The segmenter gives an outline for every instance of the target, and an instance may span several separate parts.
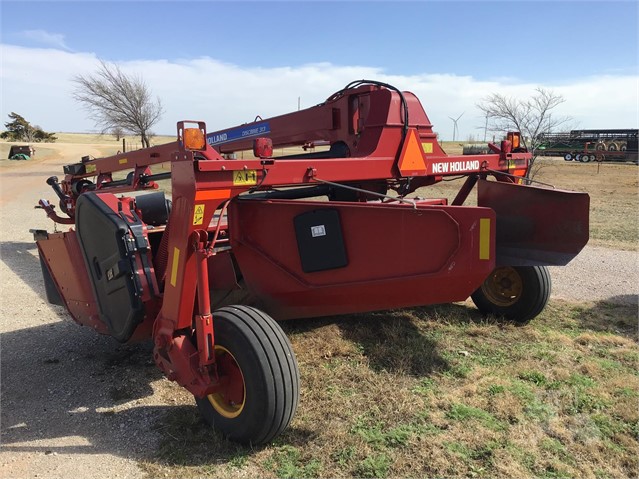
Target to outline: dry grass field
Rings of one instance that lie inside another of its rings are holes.
[[[147,477],[286,478],[319,477],[415,477],[622,478],[638,476],[639,398],[637,304],[622,304],[611,301],[569,302],[555,300],[527,327],[515,327],[493,318],[483,318],[469,302],[376,313],[282,323],[299,361],[302,382],[301,403],[290,428],[271,445],[255,448],[240,446],[218,437],[202,422],[189,393],[165,379],[157,379],[153,392],[169,405],[152,427],[160,446],[147,452],[139,466]],[[562,188],[588,192],[591,197],[591,244],[636,252],[639,242],[639,167],[628,164],[582,164],[542,158],[537,180]],[[34,161],[60,160],[85,150],[95,156],[114,153],[118,143],[106,137],[91,138],[67,134],[56,143],[39,146]],[[148,367],[149,344],[123,346],[122,351],[131,358],[125,370]],[[109,414],[117,415],[117,407],[135,398],[135,387],[122,377]],[[456,180],[418,191],[421,196],[452,196],[461,184]],[[0,143],[1,158],[6,158],[7,144]],[[455,145],[444,145],[448,153],[458,153]]]
[[[253,449],[232,444],[212,434],[191,407],[178,408],[159,426],[163,439],[155,457],[142,465],[151,477],[461,477],[594,477],[636,477],[639,381],[636,370],[639,354],[636,343],[636,308],[603,304],[583,305],[555,302],[528,327],[519,328],[482,318],[472,309],[460,304],[283,324],[300,363],[303,387],[300,408],[290,428],[272,445]],[[188,394],[171,385],[179,404],[190,404]]]
[[[115,154],[123,149],[122,139],[118,140],[112,135],[105,134],[67,133],[55,133],[57,140],[53,143],[32,143],[36,151],[31,161],[37,162],[68,158],[69,163],[79,160],[81,156],[88,155],[99,157]],[[0,169],[13,163],[6,160],[12,143],[0,140]],[[141,144],[139,137],[125,136],[127,151],[140,148]],[[175,141],[175,137],[165,136],[154,136],[151,140],[152,145],[157,145]],[[27,143],[17,142],[21,145]]]
[[[542,168],[537,177],[541,181],[547,182],[564,189],[588,192],[591,198],[590,223],[590,244],[626,249],[637,250],[639,246],[638,234],[639,230],[639,167],[633,164],[589,163],[588,164],[542,159]]]
[[[57,138],[56,143],[69,143],[92,144],[100,143],[105,144],[114,143],[118,145],[122,144],[121,138],[119,142],[114,135],[106,134],[66,133],[54,133]],[[159,135],[151,137],[152,144],[161,144],[175,140],[174,136]],[[138,137],[128,135],[124,137],[128,145],[131,145],[131,149],[139,148],[141,143]]]

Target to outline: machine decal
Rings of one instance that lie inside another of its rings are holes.
[[[326,232],[325,225],[319,225],[311,227],[311,233],[312,237],[315,237],[326,236]]]
[[[125,164],[129,161],[128,160],[127,158],[123,158],[119,160],[119,164]]]
[[[171,274],[170,283],[173,287],[175,287],[177,283],[177,276],[180,251],[177,247],[174,247],[173,254],[171,270]]]
[[[246,185],[253,185],[257,184],[257,170],[247,170],[241,171],[234,172],[233,177],[233,186]]]
[[[422,148],[425,154],[432,154],[433,152],[433,143],[429,142],[423,142],[422,144]]]
[[[480,218],[479,241],[479,260],[490,260],[490,236],[491,222],[490,218]]]
[[[85,168],[86,173],[92,173],[96,171],[96,165],[86,165],[86,170]]]
[[[263,122],[259,123],[255,123],[250,125],[246,125],[223,132],[218,133],[214,133],[207,135],[207,141],[209,145],[214,146],[241,139],[264,135],[270,132],[270,126],[268,122]]]
[[[474,160],[470,161],[458,161],[450,162],[432,163],[432,173],[458,173],[479,170],[480,164],[478,160]]]
[[[193,220],[193,225],[202,225],[204,216],[205,206],[204,204],[196,204],[194,209]]]

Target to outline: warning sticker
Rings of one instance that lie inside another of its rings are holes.
[[[87,174],[90,173],[92,173],[96,171],[96,165],[86,165],[85,170]]]
[[[242,171],[237,171],[233,173],[233,186],[248,185],[253,185],[257,184],[257,170],[244,170]]]
[[[127,158],[123,158],[119,160],[119,164],[125,164],[129,161],[128,160]]]
[[[433,143],[427,142],[423,142],[422,144],[422,148],[425,154],[432,154],[433,152]]]
[[[196,204],[195,206],[193,218],[193,225],[202,225],[204,216],[205,206],[204,204]]]

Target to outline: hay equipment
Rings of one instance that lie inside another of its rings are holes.
[[[525,179],[531,155],[520,146],[518,132],[497,144],[489,144],[489,155],[446,155],[417,96],[380,82],[362,80],[351,83],[315,107],[210,133],[200,121],[178,121],[176,142],[97,159],[86,158],[65,166],[63,181],[51,176],[47,181],[57,195],[57,206],[42,198],[38,204],[55,223],[69,226],[63,231],[34,230],[49,302],[65,306],[75,321],[124,342],[153,338],[153,359],[166,376],[192,393],[204,418],[231,440],[254,444],[268,443],[286,428],[298,407],[299,370],[290,342],[276,321],[462,301],[471,296],[480,311],[524,325],[542,311],[551,293],[547,265],[565,265],[588,241],[589,195],[529,185]],[[462,184],[454,198],[422,198],[429,186],[457,177]],[[169,201],[158,183],[171,179]],[[477,190],[476,205],[464,206],[472,190]]]

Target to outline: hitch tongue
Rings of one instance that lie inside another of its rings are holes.
[[[54,221],[54,223],[67,224],[74,224],[74,218],[64,218],[59,216],[54,210],[55,206],[49,203],[49,201],[45,199],[39,199],[39,204],[33,208],[39,209],[43,209],[46,213],[47,217]]]

